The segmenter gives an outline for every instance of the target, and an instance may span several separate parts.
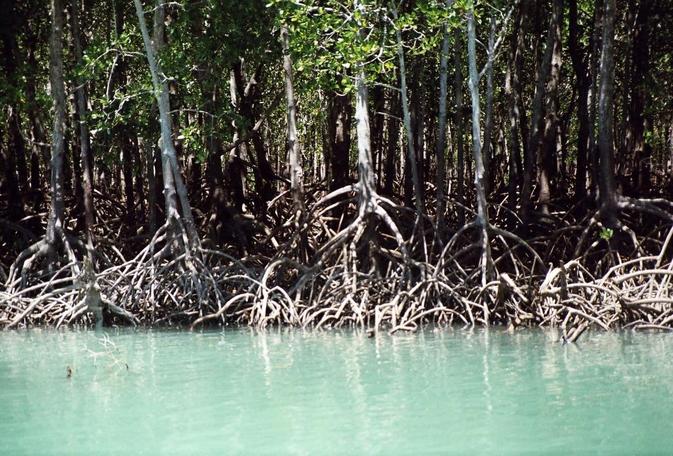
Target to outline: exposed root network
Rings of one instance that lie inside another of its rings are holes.
[[[50,326],[104,324],[176,325],[194,328],[216,325],[288,325],[305,328],[359,327],[373,331],[414,331],[426,325],[502,325],[511,328],[546,326],[560,327],[565,342],[575,342],[587,328],[652,330],[673,329],[673,231],[663,209],[651,214],[659,222],[646,234],[625,231],[607,236],[598,216],[576,224],[566,220],[559,229],[525,239],[492,223],[487,231],[492,262],[487,283],[483,281],[482,228],[472,222],[454,231],[440,249],[427,249],[437,238],[431,230],[405,241],[401,227],[410,225],[405,212],[393,201],[375,194],[364,206],[355,185],[320,198],[284,230],[266,230],[258,241],[273,244],[272,255],[227,253],[190,239],[178,218],[160,227],[144,248],[131,259],[124,259],[121,253],[108,257],[97,251],[99,270],[96,274],[89,258],[60,230],[63,255],[58,263],[41,261],[51,254],[42,240],[20,255],[10,270],[4,290],[0,291],[0,325],[5,328],[45,325]],[[577,253],[577,233],[582,233],[582,251]],[[634,206],[632,217],[642,216]]]

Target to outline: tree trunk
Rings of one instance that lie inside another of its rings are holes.
[[[387,139],[385,172],[384,189],[383,193],[388,196],[392,196],[394,192],[394,187],[396,175],[396,158],[398,155],[399,132],[400,128],[399,122],[400,112],[400,97],[399,92],[395,90],[390,95],[390,101],[387,120],[387,131],[388,135]]]
[[[367,104],[368,104],[368,94],[364,69],[361,68],[357,73],[355,78],[356,92],[356,107],[355,112],[358,152],[358,166],[359,210],[361,215],[372,211],[376,193],[373,168],[373,162],[371,152],[371,142],[369,120]]]
[[[509,186],[508,191],[510,208],[515,209],[517,202],[517,190],[521,185],[523,166],[521,158],[522,146],[524,158],[527,154],[525,150],[527,135],[524,116],[525,112],[522,108],[521,85],[519,79],[522,65],[524,12],[523,5],[519,4],[517,8],[516,21],[513,28],[510,45],[511,51],[506,74],[505,89],[509,104],[509,130],[511,141],[511,147],[509,153]],[[519,132],[523,133],[520,140]]]
[[[612,221],[614,219],[617,202],[615,187],[613,160],[614,81],[614,50],[615,0],[605,0],[604,7],[604,17],[601,58],[600,63],[600,81],[598,106],[599,116],[599,134],[598,143],[600,158],[600,175],[599,184],[600,200],[608,221]]]
[[[4,132],[1,124],[0,127],[0,191],[4,191],[8,185],[7,180],[11,177],[7,175],[7,170],[6,166],[7,164],[7,160],[5,157],[4,147],[5,143],[4,138]],[[14,179],[16,179],[16,174],[14,171]]]
[[[70,140],[71,145],[70,150],[71,154],[73,177],[73,183],[75,203],[75,209],[74,213],[77,219],[78,226],[81,227],[85,222],[83,219],[84,210],[83,193],[83,182],[82,169],[80,157],[81,152],[80,139],[76,133],[74,138]],[[72,122],[68,131],[74,131],[78,134],[80,120],[77,111],[77,95],[72,99],[73,109],[73,114],[71,118]],[[73,91],[76,89],[73,86]]]
[[[522,192],[522,217],[526,223],[529,219],[532,210],[531,199],[532,185],[534,166],[536,157],[539,165],[542,161],[542,148],[541,140],[542,136],[545,84],[550,75],[556,29],[559,19],[560,10],[556,5],[559,0],[555,0],[555,6],[550,18],[544,53],[538,72],[532,108],[532,115],[528,140],[528,153],[525,159]],[[548,177],[545,172],[539,175],[540,191],[548,194]]]
[[[268,161],[266,149],[259,134],[252,132],[253,126],[258,122],[253,108],[257,103],[259,95],[258,82],[261,76],[262,66],[258,66],[247,82],[243,73],[242,58],[233,68],[232,73],[233,78],[231,87],[237,93],[232,95],[232,101],[237,98],[236,106],[241,116],[246,120],[247,130],[242,133],[250,137],[255,152],[254,157],[243,143],[240,149],[245,149],[249,160],[254,163],[254,173],[256,194],[262,200],[262,206],[273,197],[272,182],[275,175]]]
[[[140,147],[138,135],[137,137],[135,134],[130,137],[131,142],[131,146],[136,163],[136,169],[134,175],[134,191],[137,199],[139,202],[140,208],[138,223],[142,226],[146,223],[147,209],[145,204],[144,183],[145,181],[144,176],[145,172],[144,169],[145,167],[144,152]]]
[[[155,167],[153,147],[141,138],[139,141],[139,147],[144,154],[147,172],[148,186],[148,193],[147,191],[148,199],[149,213],[148,224],[148,232],[151,236],[156,232],[157,226],[157,216],[156,185]]]
[[[493,126],[493,110],[494,98],[493,75],[493,64],[495,56],[496,20],[494,15],[491,16],[487,55],[487,60],[485,73],[487,89],[486,90],[486,109],[482,154],[485,173],[484,179],[485,191],[487,195],[491,189],[491,186],[493,174],[491,168],[492,157],[491,154],[491,145]]]
[[[273,182],[276,176],[276,174],[268,160],[268,155],[267,148],[264,143],[263,138],[260,133],[254,133],[252,136],[252,142],[255,153],[257,168],[257,175],[259,183],[257,189],[258,195],[262,200],[264,211],[266,207],[266,202],[270,201],[273,197],[275,192],[273,188]],[[257,119],[254,113],[252,113],[250,126],[257,124]]]
[[[423,100],[424,91],[423,87],[422,72],[420,71],[411,75],[408,87],[411,124],[411,134],[414,141],[414,147],[420,196],[423,202],[425,198],[424,189],[426,166],[425,139],[425,104]],[[419,66],[423,67],[426,65],[419,59]]]
[[[438,126],[436,146],[436,151],[437,169],[436,173],[437,223],[437,230],[441,240],[445,230],[446,194],[446,167],[445,160],[446,138],[447,108],[448,76],[449,42],[449,33],[448,24],[444,24],[443,29],[443,38],[440,56],[440,90],[439,103]],[[454,0],[446,0],[446,6],[447,12],[451,7]]]
[[[561,36],[563,5],[563,0],[553,0],[551,30],[553,34],[551,64],[549,71],[549,77],[545,92],[547,98],[542,145],[538,151],[538,181],[540,188],[538,199],[542,213],[548,214],[548,207],[551,197],[553,181],[556,176],[556,137],[559,121],[558,108],[558,89],[560,82],[562,58],[562,47]]]
[[[587,171],[587,159],[589,148],[589,138],[590,122],[588,108],[588,101],[590,85],[589,75],[586,68],[588,60],[586,54],[586,50],[582,49],[580,42],[578,19],[577,0],[569,0],[569,49],[573,67],[577,81],[577,120],[578,124],[577,151],[577,163],[575,181],[575,199],[578,201],[586,197]]]
[[[380,85],[375,85],[372,92],[374,115],[374,119],[371,132],[372,136],[371,141],[373,165],[375,174],[378,175],[381,161],[382,160],[383,136],[384,119],[383,112],[385,107],[384,88]]]
[[[213,196],[216,190],[224,195],[224,177],[222,163],[222,157],[220,153],[220,140],[216,133],[214,117],[210,117],[210,122],[207,142],[208,154],[205,171],[206,181],[209,192],[209,197],[211,212],[215,209],[213,205],[214,201]],[[213,113],[218,97],[217,86],[212,91],[207,107]]]
[[[121,155],[125,210],[125,218],[126,222],[125,226],[129,232],[133,232],[135,227],[134,192],[133,180],[134,174],[134,154],[135,150],[132,143],[130,127],[127,123],[115,125],[113,132]],[[127,82],[126,69],[127,65],[125,56],[117,56],[111,78],[111,90],[118,91],[124,93]],[[112,4],[114,16],[114,34],[116,39],[120,38],[124,29],[124,16],[123,3],[119,0],[113,0]]]
[[[21,192],[24,193],[28,191],[28,173],[25,150],[25,142],[21,130],[21,118],[17,107],[19,100],[14,98],[8,105],[8,116],[7,120],[8,126],[10,155],[15,163],[18,177],[18,185]],[[4,66],[7,83],[14,89],[17,94],[20,92],[18,83],[17,72],[17,64],[16,59],[18,51],[16,39],[9,30],[9,33],[2,33],[3,41]],[[21,205],[21,199],[17,200]]]
[[[72,156],[74,153],[73,139],[71,135],[73,125],[69,123],[70,119],[67,104],[66,105],[66,124],[64,132],[64,142],[63,163],[63,167],[62,171],[63,175],[63,183],[64,195],[69,198],[73,196],[73,169]],[[68,97],[66,94],[66,102],[68,101]]]
[[[87,241],[87,245],[92,246],[92,229],[95,221],[94,214],[93,185],[93,171],[91,165],[93,161],[91,152],[90,139],[88,124],[87,94],[85,81],[79,79],[76,84],[75,96],[76,100],[76,112],[79,123],[79,138],[81,163],[83,171],[83,198],[85,226]],[[78,0],[71,0],[71,24],[74,47],[74,52],[77,65],[81,65],[83,56],[79,22],[79,4]]]
[[[513,54],[512,88],[518,124],[520,129],[521,147],[523,162],[518,156],[518,185],[522,189],[524,176],[524,164],[532,152],[528,149],[528,143],[529,131],[526,107],[523,97],[523,89],[520,77],[524,72],[524,53],[526,52],[525,33],[527,28],[526,21],[526,10],[522,2],[518,8],[518,13],[517,22],[515,25],[517,32],[512,42]]]
[[[51,206],[46,235],[46,241],[51,246],[55,245],[57,231],[64,227],[63,176],[63,164],[66,118],[66,100],[63,73],[63,41],[64,9],[63,0],[51,0],[51,7],[52,27],[50,41],[50,84],[54,110],[51,155]]]
[[[8,114],[9,144],[12,149],[13,155],[15,158],[18,177],[18,186],[22,193],[27,192],[28,190],[28,173],[25,149],[25,142],[23,136],[21,124],[21,118],[18,109],[14,106],[8,106]]]
[[[247,159],[247,144],[244,142],[237,145],[230,153],[225,167],[226,171],[226,179],[235,208],[238,213],[242,212],[246,196],[246,171],[242,157]],[[238,78],[236,77],[235,66],[241,63],[239,61],[230,71],[229,77],[230,99],[231,108],[236,111],[239,111],[238,90]],[[241,132],[235,118],[231,123],[233,130],[233,140],[236,145],[241,135]]]
[[[123,126],[125,131],[120,139],[122,155],[122,170],[124,186],[124,200],[127,224],[126,228],[131,232],[134,232],[135,218],[134,201],[135,201],[133,180],[134,176],[134,150],[127,126]]]
[[[161,133],[162,162],[165,200],[167,221],[176,220],[182,215],[190,244],[198,243],[198,238],[186,189],[181,175],[176,152],[172,139],[172,130],[170,114],[170,103],[167,83],[158,76],[162,73],[155,55],[155,50],[149,36],[142,6],[139,0],[134,0],[136,11],[139,21],[146,54],[152,78],[154,92],[159,110]],[[181,215],[178,211],[177,199],[180,199]],[[157,6],[162,10],[161,0],[157,0]],[[155,23],[163,23],[161,16]],[[161,32],[154,36],[160,36]]]
[[[148,145],[154,171],[154,186],[151,188],[154,194],[156,215],[156,227],[164,223],[166,218],[166,214],[165,209],[166,205],[166,201],[163,190],[163,175],[162,152],[158,142],[156,143],[151,143]]]
[[[399,65],[401,102],[403,114],[403,123],[406,131],[407,141],[408,162],[411,173],[413,188],[414,200],[417,217],[421,217],[423,209],[422,202],[422,191],[418,171],[418,166],[411,123],[406,77],[406,73],[404,53],[402,37],[400,28],[396,28],[397,49]],[[397,9],[394,5],[391,11],[395,20],[398,19]]]
[[[477,198],[477,216],[476,221],[481,231],[482,255],[481,267],[482,271],[482,286],[489,282],[492,274],[492,263],[488,231],[489,226],[484,179],[484,167],[480,135],[480,111],[479,88],[479,75],[476,62],[476,36],[473,6],[468,12],[467,17],[468,47],[469,86],[472,104],[472,131],[473,157],[475,164],[475,177],[474,181]],[[488,306],[484,303],[484,322],[489,323]]]
[[[591,42],[591,60],[590,64],[591,76],[591,89],[589,99],[589,148],[591,184],[591,194],[596,196],[599,183],[599,154],[596,142],[597,107],[599,76],[599,63],[601,44],[601,30],[603,26],[603,0],[595,0],[593,26],[593,30]]]
[[[31,148],[31,163],[30,186],[31,196],[34,211],[39,210],[39,205],[43,198],[43,194],[41,186],[40,159],[43,154],[41,150],[42,145],[45,141],[44,134],[37,107],[36,86],[36,76],[33,71],[27,75],[26,82],[26,97],[28,105],[27,109],[30,125],[32,147]],[[34,69],[37,65],[36,53],[37,47],[37,30],[29,30],[26,42],[27,52],[26,60],[29,67]]]
[[[3,165],[5,177],[5,185],[7,190],[8,206],[8,219],[16,221],[22,218],[24,214],[23,206],[17,176],[17,171],[15,155],[15,151],[13,147],[11,124],[8,145],[3,158],[4,162]],[[9,107],[7,111],[10,122],[13,116],[12,111],[12,107]]]
[[[164,193],[164,180],[162,150],[160,140],[148,144],[155,176],[153,189],[155,202],[156,228],[165,223],[167,214],[165,210],[166,204],[166,199]],[[161,52],[166,45],[165,36],[165,9],[163,4],[158,4],[154,9],[152,35],[153,47],[155,52]],[[159,120],[159,109],[155,98],[155,102],[152,107],[154,116],[150,120],[150,124],[153,135],[161,135],[161,128]]]
[[[328,187],[330,191],[338,189],[346,185],[348,177],[349,165],[349,154],[351,142],[350,134],[352,121],[352,106],[348,96],[339,94],[335,92],[331,92],[328,96],[328,136],[330,151],[329,163],[330,173],[330,178],[328,183]]]
[[[462,67],[460,47],[461,37],[460,30],[456,29],[454,33],[454,45],[455,49],[454,56],[454,94],[456,106],[455,112],[456,136],[456,168],[457,178],[456,195],[459,203],[464,203],[465,199],[465,187],[464,183],[465,169],[464,139],[463,94],[463,86]],[[458,218],[458,225],[463,225],[465,220],[464,210],[460,206],[457,208]]]
[[[7,148],[4,157],[4,168],[8,202],[8,216],[10,220],[18,220],[24,216],[24,210],[21,195],[27,191],[28,181],[25,154],[25,143],[21,132],[20,119],[17,107],[19,101],[11,94],[20,92],[17,86],[16,41],[12,30],[2,32],[3,50],[3,66],[5,74],[5,82],[13,91],[8,91],[7,100],[6,118],[8,135]],[[15,14],[10,10],[9,14]]]
[[[512,88],[511,63],[507,68],[505,80],[505,92],[509,105],[509,134],[511,141],[511,147],[509,151],[508,170],[508,195],[510,208],[514,208],[516,205],[517,188],[520,175],[520,146],[518,126],[518,107],[516,103],[516,99]]]
[[[629,120],[626,136],[629,140],[627,144],[627,151],[633,153],[633,185],[640,194],[648,195],[650,186],[648,169],[649,167],[648,158],[646,152],[645,137],[646,119],[644,114],[647,102],[647,95],[646,79],[649,69],[649,26],[648,22],[652,5],[652,0],[632,1],[631,7],[635,14],[635,25],[633,29],[632,60],[631,80],[629,85],[630,93]]]
[[[283,65],[285,77],[285,86],[287,105],[288,156],[289,160],[291,188],[295,209],[296,212],[303,211],[304,206],[303,197],[303,171],[299,144],[297,135],[296,118],[296,100],[294,94],[292,68],[292,62],[289,50],[288,30],[286,25],[281,26],[281,36],[283,51]]]

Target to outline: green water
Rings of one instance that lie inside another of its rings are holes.
[[[673,454],[673,337],[662,334],[588,334],[578,346],[561,346],[551,332],[524,332],[511,335],[491,330],[427,332],[415,335],[367,337],[360,332],[318,333],[282,330],[261,333],[243,330],[218,332],[109,332],[106,340],[94,332],[0,332],[0,454],[449,454],[576,454]],[[73,376],[65,375],[69,365]]]

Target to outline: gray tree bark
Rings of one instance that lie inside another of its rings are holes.
[[[161,132],[162,166],[163,170],[164,190],[167,220],[183,218],[190,243],[198,243],[198,238],[186,189],[182,178],[175,148],[172,138],[172,128],[170,114],[170,103],[167,82],[159,76],[162,72],[156,57],[154,47],[151,41],[145,20],[144,12],[140,0],[134,0],[136,11],[139,21],[146,54],[152,79],[153,87],[159,110]],[[182,211],[181,215],[178,210],[177,199],[179,198]],[[159,22],[163,23],[163,19],[155,17],[155,24]],[[157,7],[162,9],[161,0],[157,0]],[[161,33],[157,33],[154,38],[160,37]]]
[[[360,213],[372,212],[376,194],[371,147],[371,141],[369,119],[367,104],[368,104],[368,93],[364,69],[360,69],[357,74],[355,79],[356,91],[356,107],[355,112],[358,152],[358,174],[359,178],[358,182],[360,206]]]
[[[10,8],[2,13],[9,16],[9,21],[2,21],[10,30],[2,30],[0,56],[2,56],[2,67],[4,71],[3,81],[6,85],[2,88],[10,88],[6,101],[7,125],[7,131],[8,135],[6,152],[2,158],[7,190],[7,197],[8,209],[7,214],[10,219],[18,221],[25,215],[22,195],[28,191],[28,177],[25,153],[25,142],[21,132],[21,118],[18,106],[18,100],[12,93],[20,93],[18,82],[17,61],[18,48],[14,30],[20,25],[14,23],[14,16],[19,14],[12,8],[11,2],[6,5]]]
[[[591,194],[596,196],[596,190],[599,185],[599,156],[597,144],[596,133],[597,116],[598,112],[597,107],[599,79],[599,64],[601,48],[601,39],[603,24],[603,14],[604,16],[603,0],[595,0],[592,40],[591,41],[591,62],[590,66],[591,80],[591,88],[589,94],[589,157],[591,173]]]
[[[88,124],[87,94],[85,81],[80,79],[75,90],[76,105],[79,122],[80,148],[80,153],[83,175],[83,198],[86,230],[87,244],[91,249],[93,247],[92,230],[95,221],[93,191],[93,171],[91,165],[93,161],[92,157]],[[79,4],[78,0],[71,0],[71,19],[75,58],[78,65],[81,65],[83,56],[80,30],[79,23]]]
[[[294,93],[292,69],[292,61],[289,52],[289,42],[287,25],[281,26],[281,38],[283,50],[283,65],[285,76],[285,86],[287,105],[288,158],[289,159],[291,190],[295,207],[295,211],[303,211],[304,206],[303,197],[303,170],[297,133],[296,118],[296,101]]]
[[[525,39],[526,19],[527,13],[523,2],[518,5],[517,17],[517,21],[515,25],[517,32],[513,37],[512,46],[512,93],[515,110],[513,112],[515,120],[519,127],[521,142],[521,151],[522,155],[516,157],[519,172],[517,183],[521,189],[523,185],[524,167],[524,163],[531,152],[528,148],[528,144],[529,130],[526,109],[523,99],[523,90],[520,78],[520,75],[524,73],[524,53],[526,52]]]
[[[485,69],[486,83],[486,107],[482,154],[485,172],[485,191],[487,195],[490,190],[491,172],[491,143],[493,127],[493,110],[494,98],[493,75],[493,65],[495,57],[496,21],[495,16],[491,16],[487,53],[487,61]]]
[[[46,234],[46,242],[53,247],[56,241],[57,230],[62,230],[64,222],[63,181],[63,163],[66,119],[66,101],[63,71],[63,44],[64,6],[62,0],[52,0],[51,5],[52,24],[50,42],[50,80],[51,94],[53,99],[54,117],[51,152],[51,205]]]
[[[414,140],[411,125],[411,120],[409,106],[407,82],[406,81],[406,73],[403,43],[400,29],[396,28],[397,49],[400,75],[400,88],[403,117],[403,123],[405,128],[407,139],[407,146],[408,158],[410,166],[412,181],[414,189],[414,200],[417,217],[421,217],[423,211],[422,194],[421,184],[419,179],[418,166],[414,145]],[[398,17],[397,9],[393,4],[391,11],[394,19],[397,21]]]
[[[511,147],[509,151],[508,170],[508,195],[510,207],[515,207],[516,203],[516,197],[520,168],[518,159],[520,156],[520,144],[518,132],[518,109],[512,87],[512,71],[511,66],[507,68],[505,80],[505,94],[509,103],[509,134],[511,141]]]
[[[532,107],[532,114],[528,142],[528,153],[525,158],[522,191],[522,217],[525,222],[529,220],[531,209],[531,196],[533,180],[534,160],[541,155],[541,142],[543,123],[545,85],[550,73],[555,36],[555,25],[559,20],[557,8],[553,8],[553,13],[550,18],[549,25],[544,52],[537,78]],[[546,183],[542,181],[546,176],[540,176],[541,186],[541,192],[544,190]]]
[[[137,147],[134,147],[134,142],[131,137],[132,135],[128,124],[125,123],[116,125],[113,131],[121,155],[122,165],[123,190],[126,215],[126,227],[133,233],[136,219],[135,214],[135,202],[133,181],[134,161],[138,160]],[[111,78],[111,88],[124,94],[126,90],[127,80],[127,59],[123,56],[117,56]],[[123,2],[120,0],[114,0],[112,3],[114,15],[114,32],[115,38],[119,39],[123,32],[125,19],[124,15]],[[163,22],[161,26],[163,29]]]
[[[464,182],[465,176],[465,164],[464,121],[463,110],[464,106],[463,99],[463,83],[461,53],[459,49],[461,40],[461,35],[460,30],[456,29],[454,33],[454,85],[456,137],[456,170],[457,178],[456,193],[458,202],[463,203],[465,199],[465,186]],[[463,209],[459,206],[457,210],[458,216],[458,224],[463,225],[465,218]]]
[[[36,75],[31,71],[26,80],[26,96],[28,103],[27,111],[29,119],[32,145],[31,156],[30,190],[32,195],[33,207],[36,211],[42,199],[41,184],[40,161],[44,155],[41,150],[44,139],[44,132],[41,124],[37,107],[36,96]],[[26,61],[29,67],[37,67],[36,53],[38,44],[37,31],[30,30],[26,39],[26,44],[27,50]]]
[[[479,84],[479,74],[476,61],[476,35],[473,5],[467,14],[468,54],[469,78],[468,82],[472,101],[472,131],[473,157],[475,164],[475,176],[474,181],[477,198],[477,216],[476,221],[481,231],[482,253],[481,267],[482,273],[482,286],[490,280],[492,265],[489,237],[489,225],[484,178],[485,173],[481,146]],[[484,304],[484,320],[488,324],[488,306]]]
[[[448,71],[449,47],[449,31],[448,24],[444,24],[443,29],[443,38],[440,57],[440,86],[437,141],[436,144],[436,151],[437,169],[436,173],[437,211],[437,230],[441,238],[445,228],[446,194],[446,168],[445,159],[447,116]],[[446,9],[449,10],[453,4],[453,0],[446,0]]]
[[[383,193],[388,196],[393,196],[394,188],[395,179],[397,174],[395,164],[396,158],[398,154],[399,132],[399,118],[400,112],[399,92],[396,90],[392,90],[390,96],[388,115],[386,120],[387,126],[387,144],[384,186]]]
[[[556,140],[559,122],[558,111],[558,89],[560,82],[562,58],[562,44],[561,40],[563,4],[563,0],[553,0],[551,29],[553,36],[551,63],[549,70],[549,78],[545,92],[547,98],[542,145],[538,150],[538,180],[540,187],[538,199],[543,213],[548,214],[548,204],[551,198],[552,188],[552,181],[556,173]]]

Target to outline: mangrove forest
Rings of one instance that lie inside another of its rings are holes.
[[[2,0],[0,21],[0,328],[47,326],[176,326],[189,328],[234,325],[322,328],[354,327],[372,333],[413,331],[428,325],[557,327],[562,341],[573,342],[587,329],[673,329],[673,3],[669,0],[175,0]]]

